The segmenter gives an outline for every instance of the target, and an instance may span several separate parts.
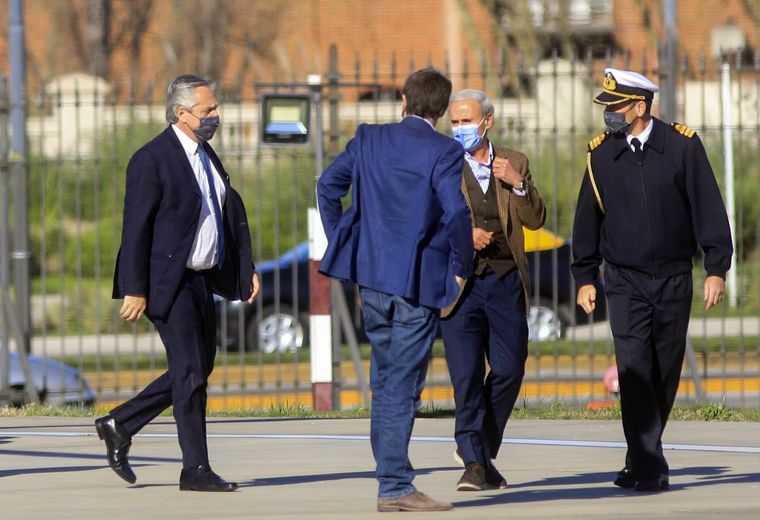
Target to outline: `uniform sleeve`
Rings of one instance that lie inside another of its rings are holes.
[[[320,214],[324,230],[329,240],[342,215],[343,211],[341,200],[348,192],[351,186],[352,172],[360,147],[362,128],[361,124],[357,129],[355,137],[350,140],[345,149],[327,168],[322,174],[317,184],[317,195]]]
[[[472,262],[474,250],[472,239],[472,228],[469,210],[461,190],[462,172],[464,157],[461,145],[452,140],[451,143],[437,163],[433,175],[433,187],[437,198],[443,210],[442,222],[449,238],[449,242],[454,258],[454,271],[459,277],[468,278],[472,273]]]
[[[725,278],[725,273],[730,269],[733,250],[729,224],[725,207],[718,185],[706,154],[705,149],[698,136],[688,139],[686,158],[686,185],[695,237],[698,243],[704,252],[704,267],[708,275],[720,276]]]
[[[121,250],[119,258],[122,288],[123,293],[130,296],[147,295],[150,253],[153,237],[153,224],[161,201],[162,191],[159,172],[155,160],[148,151],[139,150],[131,159],[127,167]]]
[[[589,177],[588,170],[586,170],[579,192],[573,228],[572,245],[573,261],[571,267],[572,272],[578,287],[591,284],[598,278],[599,268],[602,262],[599,246],[601,225],[604,217],[596,199]]]

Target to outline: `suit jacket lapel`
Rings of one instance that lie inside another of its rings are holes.
[[[228,189],[230,185],[230,179],[219,158],[213,149],[207,142],[203,144],[204,149],[220,175],[225,184]]]
[[[170,125],[164,132],[170,144],[169,149],[172,155],[171,162],[178,165],[178,170],[181,175],[186,177],[186,182],[190,185],[192,190],[198,197],[202,197],[196,176],[190,164],[184,149],[177,135]]]
[[[512,191],[506,188],[499,179],[492,175],[491,182],[497,183],[496,186],[497,204],[502,225],[506,237],[509,237],[508,232],[510,216],[510,192]],[[508,159],[506,151],[502,149],[494,147],[494,156]]]

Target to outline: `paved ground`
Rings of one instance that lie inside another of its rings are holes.
[[[367,420],[218,419],[209,420],[210,451],[215,471],[242,484],[236,493],[214,494],[179,492],[177,485],[180,466],[174,423],[166,417],[147,427],[134,442],[131,459],[139,480],[133,487],[122,482],[105,466],[104,445],[95,437],[91,418],[0,418],[0,517],[4,520],[37,518],[76,519],[221,519],[244,518],[283,519],[326,519],[393,518],[392,513],[375,513],[375,491]],[[725,517],[735,519],[760,518],[760,425],[749,423],[670,423],[665,439],[671,470],[671,492],[644,494],[616,488],[610,484],[624,457],[622,429],[616,421],[512,421],[508,428],[509,438],[496,462],[511,484],[507,490],[469,493],[455,492],[455,483],[462,471],[453,461],[452,419],[423,419],[416,423],[410,457],[419,472],[415,484],[433,497],[454,502],[456,510],[441,513],[411,514],[412,518],[470,519],[571,518],[654,518],[683,519]]]

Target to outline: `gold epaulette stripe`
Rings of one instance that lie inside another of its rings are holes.
[[[692,138],[696,133],[696,131],[682,124],[678,123],[672,123],[673,128],[678,132],[688,138]]]
[[[588,144],[589,151],[592,151],[600,145],[606,138],[608,134],[607,132],[604,132],[599,135],[590,141]]]
[[[602,213],[603,214],[607,214],[599,191],[596,183],[592,168],[591,161],[591,149],[587,153],[587,169],[592,187],[598,204]]]

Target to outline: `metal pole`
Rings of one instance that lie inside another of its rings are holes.
[[[724,160],[726,209],[730,225],[731,240],[734,245],[734,250],[731,269],[728,271],[726,280],[729,305],[734,308],[737,304],[737,286],[736,263],[737,259],[735,230],[736,226],[734,178],[733,145],[733,128],[731,94],[730,64],[724,62],[721,67],[721,82],[722,116]]]
[[[8,115],[9,111],[7,82],[5,77],[0,76],[0,345],[2,358],[0,362],[0,403],[11,401],[10,377],[10,328],[12,330],[26,384],[25,391],[28,403],[37,403],[39,399],[34,385],[34,381],[26,350],[22,348],[24,340],[23,333],[10,298],[9,231],[8,211],[9,203],[9,182],[8,153],[10,149],[10,137],[8,133]]]
[[[11,0],[10,5],[8,38],[11,84],[10,105],[12,129],[11,170],[14,181],[14,249],[11,254],[14,265],[14,276],[17,316],[20,322],[23,344],[17,346],[18,351],[30,352],[30,327],[29,264],[30,255],[29,246],[28,219],[27,167],[28,160],[26,145],[26,99],[25,54],[23,12],[23,0]]]
[[[10,145],[10,136],[8,130],[8,89],[7,80],[4,76],[0,76],[0,295],[9,294],[9,256],[8,233],[9,226],[8,217],[8,173],[7,162]],[[0,406],[10,401],[9,368],[10,352],[9,337],[9,322],[5,318],[6,313],[4,299],[0,297],[0,357]]]
[[[691,371],[695,387],[696,394],[699,401],[703,401],[707,398],[702,384],[702,377],[698,366],[697,365],[695,353],[690,339],[687,334],[685,356]]]
[[[663,5],[663,23],[665,32],[660,59],[660,115],[663,120],[670,123],[676,119],[676,55],[677,41],[676,8],[677,4],[676,0],[664,0]]]
[[[331,160],[336,158],[339,152],[339,138],[340,138],[338,105],[340,98],[339,87],[341,86],[340,81],[340,75],[338,71],[338,58],[337,47],[334,43],[329,50],[329,70],[328,74],[329,96],[328,100],[329,104],[329,117],[330,123],[329,144],[328,153]]]

